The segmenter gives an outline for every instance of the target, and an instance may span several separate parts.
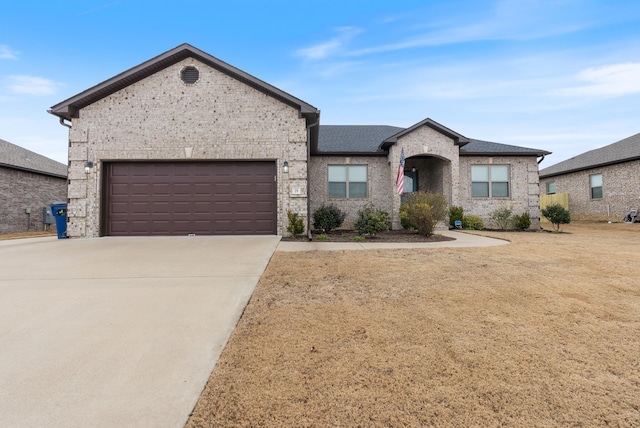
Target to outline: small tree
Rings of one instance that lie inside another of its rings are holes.
[[[402,205],[400,211],[401,222],[405,228],[409,228],[416,229],[419,234],[427,236],[431,235],[438,221],[444,220],[447,214],[447,203],[445,197],[439,194],[424,192],[418,192],[408,195],[406,200]]]
[[[287,210],[288,223],[287,227],[287,231],[291,233],[291,234],[295,236],[300,234],[304,232],[304,221],[302,217],[297,213],[290,211],[292,210]]]
[[[339,209],[334,205],[324,205],[324,204],[313,213],[313,225],[315,229],[321,230],[324,232],[328,232],[339,227],[343,224],[346,214]]]
[[[385,211],[375,208],[373,204],[368,204],[357,212],[357,219],[355,223],[355,228],[360,235],[364,235],[375,236],[376,233],[388,230],[389,228],[389,213]]]
[[[509,208],[503,208],[497,209],[490,214],[491,219],[497,227],[501,230],[505,230],[510,229],[513,221],[512,216],[513,218],[513,211]]]
[[[541,210],[542,215],[553,224],[555,230],[559,232],[561,224],[569,224],[571,220],[569,211],[559,204],[552,204]]]
[[[455,221],[462,221],[464,216],[464,210],[462,207],[458,206],[451,206],[449,210],[449,223],[451,227],[455,227]]]

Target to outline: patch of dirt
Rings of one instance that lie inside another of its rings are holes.
[[[430,236],[424,236],[408,230],[391,230],[379,233],[374,236],[359,235],[355,230],[333,230],[326,233],[318,231],[312,231],[312,241],[319,241],[325,240],[328,242],[352,242],[356,241],[373,242],[436,242],[441,241],[454,240],[453,238],[447,237],[440,234],[436,231]],[[305,233],[304,235],[283,237],[281,241],[307,241],[308,237]],[[326,239],[319,238],[323,235],[326,235]]]
[[[54,231],[32,231],[26,232],[4,233],[0,233],[0,240],[5,240],[18,239],[29,238],[49,236],[55,236],[57,231],[53,230]]]
[[[640,426],[640,224],[604,224],[570,224],[562,227],[564,233],[478,232],[511,241],[510,245],[485,248],[448,248],[444,249],[288,252],[275,253],[219,360],[186,427],[323,426],[512,426]]]

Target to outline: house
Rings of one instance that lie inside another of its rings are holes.
[[[569,198],[569,207],[573,220],[622,220],[631,208],[640,208],[640,133],[609,145],[589,151],[541,170],[540,175],[542,192],[549,195],[554,194],[567,193]]]
[[[63,164],[8,142],[0,138],[0,201],[0,233],[6,233],[43,230],[46,226],[45,221],[49,220],[43,210],[49,207],[51,203],[67,200],[67,166]]]
[[[498,207],[508,206],[518,212],[530,212],[534,227],[539,225],[538,159],[549,152],[469,139],[428,118],[409,128],[382,126],[321,126],[319,109],[188,44],[183,44],[51,107],[50,112],[69,128],[69,176],[68,235],[72,237],[94,237],[106,235],[286,234],[288,209],[306,217],[325,202],[337,205],[353,219],[357,210],[369,202],[392,213],[394,227],[399,227],[400,197],[394,187],[402,149],[406,156],[405,173],[412,190],[441,191],[453,205],[462,205],[467,213],[485,216]]]

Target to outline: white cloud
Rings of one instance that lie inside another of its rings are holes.
[[[631,94],[640,93],[640,63],[621,63],[586,69],[577,74],[576,79],[585,83],[579,86],[561,89],[556,92],[560,95],[579,96],[592,96],[613,97]]]
[[[8,90],[15,94],[24,94],[40,96],[43,95],[51,95],[56,93],[58,88],[61,84],[45,78],[25,75],[14,75],[12,76],[8,76],[9,83],[7,85]]]
[[[310,60],[316,60],[325,58],[341,51],[353,37],[362,32],[361,29],[354,27],[342,27],[335,30],[338,34],[337,36],[326,42],[305,48],[299,49],[296,53],[296,55]]]
[[[5,45],[0,45],[0,59],[16,59],[17,57],[17,52],[12,50],[9,46]]]

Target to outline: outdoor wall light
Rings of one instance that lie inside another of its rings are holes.
[[[289,173],[289,165],[288,161],[284,161],[283,166],[283,173]]]
[[[90,161],[87,161],[84,166],[84,170],[85,174],[90,174],[92,167],[93,169],[94,163]]]
[[[411,169],[411,172],[415,174],[416,170],[415,166],[414,168],[413,166]]]

